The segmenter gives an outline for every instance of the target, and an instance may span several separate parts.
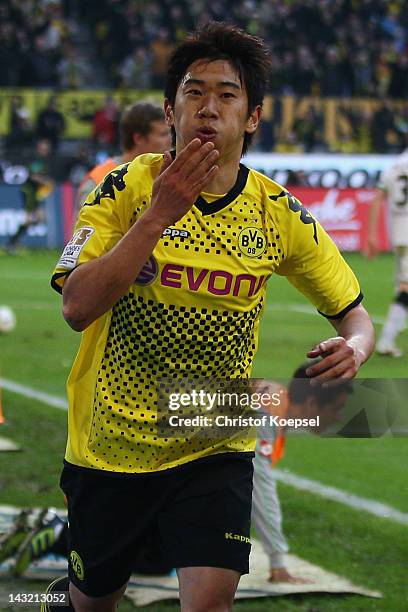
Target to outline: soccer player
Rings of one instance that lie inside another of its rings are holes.
[[[127,584],[135,552],[152,532],[159,534],[165,554],[178,573],[182,611],[230,611],[239,579],[248,569],[254,441],[240,431],[221,438],[182,435],[163,438],[157,433],[158,378],[248,378],[257,348],[259,321],[265,302],[266,280],[275,273],[286,275],[332,323],[338,334],[319,343],[307,355],[324,359],[307,370],[314,384],[353,377],[374,348],[374,335],[357,280],[326,233],[293,196],[271,180],[239,163],[258,125],[271,60],[264,42],[230,25],[211,22],[180,43],[170,59],[165,90],[165,117],[175,136],[175,151],[159,155],[145,154],[111,172],[83,205],[74,234],[53,273],[52,286],[63,294],[63,315],[72,328],[85,333],[68,382],[69,432],[61,485],[67,497],[70,527],[70,594],[75,610],[113,611]]]
[[[285,428],[266,425],[258,427],[254,467],[251,523],[255,526],[258,536],[269,559],[269,582],[305,583],[302,578],[292,576],[286,566],[286,555],[288,547],[282,528],[281,510],[277,490],[274,467],[283,455],[285,440]],[[351,384],[347,382],[328,389],[317,386],[309,386],[306,371],[313,363],[309,362],[297,368],[287,389],[277,382],[265,380],[255,380],[254,392],[270,398],[275,394],[280,398],[279,405],[273,405],[270,401],[262,404],[262,414],[268,414],[287,418],[314,419],[319,416],[321,426],[308,428],[314,433],[324,432],[328,425],[336,421],[347,400],[347,395],[351,390]],[[45,508],[39,513],[24,510],[18,515],[7,533],[0,535],[0,563],[10,557],[14,557],[10,571],[16,576],[21,576],[32,562],[51,553],[68,557],[69,550],[68,523],[51,508]],[[171,568],[162,557],[160,547],[154,542],[148,542],[143,550],[138,550],[138,556],[132,568],[132,572],[146,574],[168,574]]]
[[[131,161],[138,155],[151,152],[162,153],[171,146],[171,141],[169,128],[165,122],[162,108],[153,104],[140,102],[128,106],[123,111],[119,124],[120,139],[122,152],[120,156],[109,158],[102,163],[96,166],[85,175],[79,187],[77,195],[77,210],[81,208],[88,195],[104,178],[110,171],[120,165]]]
[[[10,236],[6,249],[12,254],[30,227],[34,226],[44,221],[45,215],[43,205],[45,198],[54,190],[54,182],[50,175],[50,162],[51,148],[50,141],[45,139],[41,139],[36,142],[35,158],[29,163],[27,168],[29,172],[27,180],[21,187],[21,191],[23,198],[25,214],[25,220],[20,225],[14,235]]]
[[[376,350],[380,355],[387,355],[398,358],[402,356],[402,352],[396,344],[396,340],[399,334],[405,328],[408,306],[408,149],[399,156],[394,164],[383,172],[373,200],[370,207],[368,226],[368,256],[373,257],[378,253],[378,236],[377,232],[380,210],[388,199],[391,242],[395,250],[396,264],[396,295],[389,308],[386,319]]]
[[[285,436],[285,428],[266,425],[258,428],[254,467],[252,507],[252,523],[269,559],[269,582],[305,583],[304,578],[292,576],[288,571],[286,558],[289,548],[282,527],[282,518],[274,467],[284,454]],[[303,364],[297,368],[287,388],[273,381],[262,380],[256,382],[255,391],[260,394],[264,393],[270,397],[276,396],[280,398],[279,404],[266,403],[262,407],[262,412],[278,417],[315,420],[319,416],[319,425],[307,427],[311,432],[317,434],[326,430],[328,426],[338,420],[341,410],[345,406],[348,394],[353,390],[348,381],[327,389],[321,386],[310,386],[306,372],[313,362]]]

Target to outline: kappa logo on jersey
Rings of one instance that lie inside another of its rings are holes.
[[[307,225],[312,224],[314,229],[313,236],[314,240],[318,245],[317,232],[317,226],[316,221],[309,211],[300,203],[301,202],[287,191],[282,191],[279,195],[275,196],[270,195],[269,199],[276,201],[281,198],[286,197],[287,199],[289,208],[291,211],[296,213],[300,211],[300,218],[301,222]]]
[[[128,171],[129,163],[117,169],[111,171],[102,183],[97,188],[94,200],[90,202],[85,202],[84,206],[90,206],[99,205],[102,197],[108,197],[114,200],[116,200],[114,188],[115,188],[119,191],[123,191],[126,186],[124,179],[124,177]]]
[[[156,260],[152,255],[142,268],[138,276],[135,281],[135,284],[143,286],[147,286],[153,283],[156,278],[158,274],[158,265]]]
[[[241,252],[245,255],[252,258],[261,256],[265,250],[266,246],[266,238],[260,229],[255,227],[246,227],[240,232],[238,239],[238,245]]]
[[[181,230],[177,228],[172,227],[168,227],[163,231],[162,236],[163,238],[168,237],[172,239],[177,238],[183,239],[191,236],[190,232],[186,230]]]
[[[83,227],[76,231],[72,238],[65,247],[57,266],[63,268],[70,270],[76,266],[79,256],[85,245],[96,230],[92,227]]]

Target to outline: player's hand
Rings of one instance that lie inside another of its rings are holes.
[[[270,573],[268,578],[268,582],[274,583],[278,583],[285,582],[295,584],[305,584],[313,582],[299,577],[295,577],[290,574],[284,566],[279,568],[271,568]]]
[[[218,171],[217,161],[219,153],[214,147],[214,143],[210,142],[203,143],[196,137],[172,160],[170,153],[166,151],[161,169],[153,184],[152,198],[150,211],[158,221],[162,222],[163,227],[167,227],[174,223],[182,217],[189,211],[201,192],[212,179]]]
[[[306,370],[306,374],[311,378],[311,384],[321,384],[325,386],[334,385],[354,378],[363,362],[362,356],[358,350],[352,343],[347,341],[342,336],[337,336],[324,341],[315,346],[312,350],[307,353],[308,358],[313,358],[322,357],[321,361],[311,366]]]

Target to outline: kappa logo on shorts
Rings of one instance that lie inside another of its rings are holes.
[[[256,227],[246,227],[240,232],[238,239],[238,245],[241,252],[245,255],[251,258],[259,257],[264,253],[266,246],[266,237],[260,229]]]
[[[69,556],[71,566],[75,574],[79,580],[84,580],[84,567],[82,559],[76,551],[72,550],[70,553],[70,558]]]
[[[231,532],[225,532],[225,539],[230,540],[238,541],[241,542],[251,544],[251,541],[249,537],[242,535],[238,534],[234,534]]]
[[[153,283],[156,278],[158,274],[158,265],[156,260],[153,255],[152,255],[144,265],[138,275],[135,281],[134,280],[135,284],[143,286],[147,286]]]

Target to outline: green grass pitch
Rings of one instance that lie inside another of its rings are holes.
[[[384,591],[384,600],[373,600],[356,596],[310,596],[277,598],[236,604],[237,611],[262,612],[266,610],[335,611],[361,611],[382,610],[390,612],[407,610],[408,531],[406,526],[375,517],[285,485],[279,485],[285,529],[292,552],[368,587]],[[79,335],[69,329],[60,315],[60,297],[49,287],[49,275],[58,256],[57,252],[28,252],[12,257],[0,254],[0,304],[7,304],[15,310],[18,322],[15,331],[8,335],[0,335],[0,376],[39,390],[60,396],[64,394],[66,378],[79,343]],[[381,438],[372,440],[315,438],[311,436],[297,436],[288,438],[286,455],[280,466],[300,475],[362,496],[380,501],[406,513],[408,506],[408,488],[406,476],[408,445],[406,438]],[[22,506],[51,504],[60,507],[62,503],[58,480],[65,442],[66,413],[13,393],[2,391],[6,424],[0,427],[0,434],[22,444],[22,453],[0,453],[0,503]],[[254,376],[288,377],[316,342],[335,333],[327,321],[309,309],[304,298],[293,289],[285,279],[273,278],[269,284],[267,303],[261,325],[260,344],[254,367]],[[393,294],[393,255],[383,255],[372,262],[353,254],[346,257],[359,278],[365,298],[364,303],[376,322],[384,317]],[[363,377],[408,377],[408,357],[394,359],[375,356],[360,371]],[[0,580],[0,591],[30,590],[30,583]],[[178,610],[178,605],[162,604],[145,608],[153,612]],[[398,343],[408,356],[408,334],[405,330]],[[124,601],[119,609],[128,612],[134,607]]]

